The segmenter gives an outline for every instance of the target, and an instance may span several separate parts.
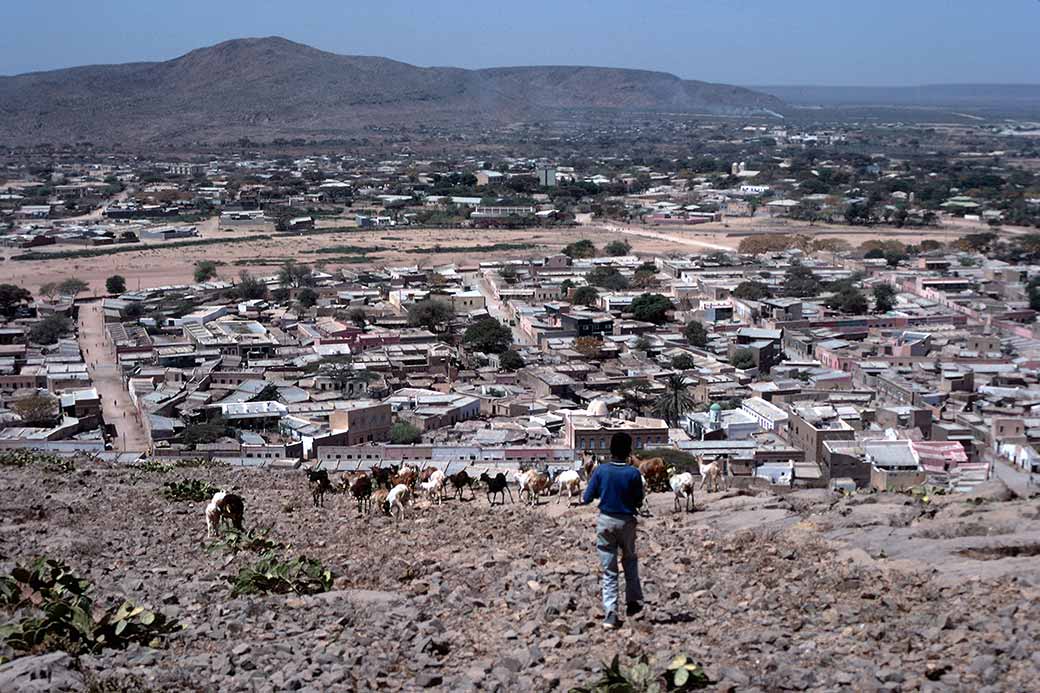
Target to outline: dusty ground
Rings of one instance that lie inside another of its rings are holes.
[[[5,279],[34,291],[42,284],[74,276],[90,283],[90,293],[103,293],[105,279],[116,273],[124,276],[130,289],[192,282],[194,264],[203,259],[224,263],[219,269],[222,277],[235,278],[243,268],[260,275],[275,273],[278,263],[289,258],[305,263],[325,262],[329,268],[365,265],[344,259],[358,255],[349,251],[325,253],[308,252],[336,246],[378,247],[382,250],[367,254],[368,262],[378,265],[411,264],[421,260],[431,266],[543,255],[560,251],[567,244],[579,238],[591,238],[599,247],[616,239],[627,240],[638,254],[695,253],[735,247],[747,233],[803,233],[823,238],[844,238],[855,245],[871,238],[892,237],[911,244],[928,237],[947,242],[970,231],[957,226],[927,234],[914,234],[888,228],[855,229],[807,224],[762,216],[754,218],[732,218],[724,222],[685,228],[626,226],[627,233],[614,223],[573,228],[538,228],[514,230],[459,230],[403,228],[361,230],[353,229],[340,233],[305,236],[279,236],[272,239],[230,243],[224,246],[168,247],[169,242],[151,242],[146,250],[76,259],[13,262],[8,259],[24,250],[3,248]],[[198,225],[201,238],[241,238],[273,234],[272,227],[219,229],[216,217]],[[497,243],[532,243],[535,248],[473,253],[472,246]],[[471,249],[457,252],[415,253],[414,249],[435,247]],[[318,227],[341,227],[349,220],[323,219]],[[45,247],[41,252],[79,249],[79,245]]]
[[[79,660],[87,676],[132,681],[151,690],[311,691],[442,690],[557,691],[592,680],[600,661],[619,653],[624,662],[645,655],[661,663],[683,651],[704,663],[718,690],[1021,691],[1034,689],[1040,663],[1034,642],[1040,633],[1040,558],[1037,554],[1040,499],[1011,502],[943,497],[928,505],[901,495],[878,494],[843,499],[819,490],[786,495],[700,494],[695,514],[673,514],[667,494],[652,496],[653,516],[641,522],[639,543],[648,610],[615,632],[602,631],[592,533],[595,510],[548,502],[535,509],[512,504],[489,509],[484,497],[431,508],[423,501],[399,527],[382,515],[359,517],[345,496],[331,496],[324,510],[312,509],[301,473],[192,468],[164,475],[97,467],[65,476],[33,468],[3,470],[2,571],[40,552],[66,561],[112,599],[124,595],[180,619],[187,627],[160,650],[135,647]],[[246,525],[271,527],[271,538],[293,544],[290,553],[317,556],[336,572],[334,591],[314,597],[272,596],[230,598],[226,578],[251,557],[204,551],[202,504],[168,502],[158,493],[162,479],[205,478],[220,486],[236,485],[247,500]],[[54,664],[54,681],[82,682],[81,674]],[[18,661],[0,669],[0,688],[13,685],[8,678]]]

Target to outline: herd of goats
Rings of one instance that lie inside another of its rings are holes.
[[[422,468],[392,465],[372,467],[368,472],[343,473],[334,483],[326,469],[305,469],[314,507],[323,507],[326,494],[350,494],[357,504],[359,514],[370,513],[373,503],[385,514],[401,520],[414,497],[425,497],[435,504],[442,504],[451,488],[451,497],[462,501],[467,488],[475,501],[475,487],[482,486],[491,506],[499,496],[503,505],[507,496],[515,503],[507,475],[501,471],[493,476],[485,472],[476,478],[463,470],[450,475],[435,466]],[[566,492],[569,503],[574,496],[581,497],[583,483],[587,482],[598,463],[594,458],[584,458],[580,469],[543,471],[524,469],[513,474],[520,502],[537,505],[540,498],[557,491],[557,504]],[[640,460],[633,456],[628,462],[639,469],[645,490],[651,491],[672,490],[675,512],[694,510],[695,476],[689,472],[680,472],[667,466],[660,457]],[[213,496],[205,511],[208,531],[211,536],[216,534],[221,524],[226,523],[238,530],[242,529],[245,501],[237,494],[221,491]],[[726,487],[724,472],[717,462],[706,463],[699,461],[701,488],[714,493]],[[644,512],[648,512],[647,501],[644,497]]]

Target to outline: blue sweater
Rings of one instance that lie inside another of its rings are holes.
[[[593,472],[583,496],[583,501],[586,505],[599,497],[599,509],[601,513],[613,516],[635,516],[643,501],[644,492],[641,477],[638,469],[625,463],[612,461],[613,462],[598,465]]]

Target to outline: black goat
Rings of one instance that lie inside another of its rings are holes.
[[[448,479],[455,490],[454,497],[461,501],[463,498],[464,489],[468,487],[470,489],[472,499],[475,499],[475,493],[473,489],[473,484],[477,480],[469,475],[463,470],[449,476]]]
[[[334,491],[327,470],[307,470],[307,477],[311,490],[313,503],[315,507],[323,507],[325,494]]]
[[[511,502],[515,502],[509,488],[507,479],[505,474],[500,472],[495,477],[491,477],[485,472],[481,474],[480,479],[486,486],[489,505],[493,505],[493,496],[498,495],[502,495],[502,504],[505,504],[505,494],[508,493]]]

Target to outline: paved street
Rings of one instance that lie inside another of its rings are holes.
[[[149,439],[125,390],[117,367],[114,347],[106,342],[103,314],[100,301],[80,304],[79,315],[79,342],[94,385],[101,397],[105,421],[114,425],[118,434],[112,441],[114,450],[121,451],[147,452],[149,448]]]

